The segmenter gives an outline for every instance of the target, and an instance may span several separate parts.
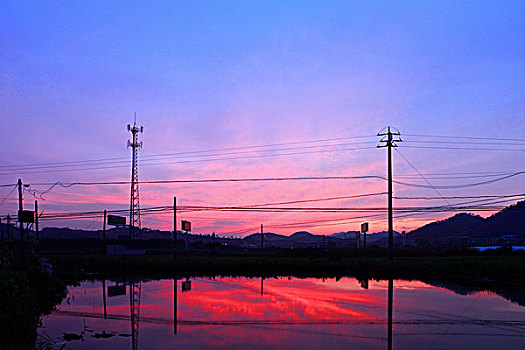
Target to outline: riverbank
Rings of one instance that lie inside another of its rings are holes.
[[[1,258],[0,273],[0,299],[2,303],[0,310],[0,336],[2,349],[32,349],[37,339],[37,330],[42,316],[50,313],[55,307],[67,294],[66,284],[55,276],[51,271],[49,266],[35,253],[32,245],[14,242],[8,246],[3,244],[0,254]]]

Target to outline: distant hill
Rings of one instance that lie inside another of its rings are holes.
[[[482,236],[491,235],[495,233],[502,235],[515,235],[525,237],[525,201],[521,201],[514,205],[510,206],[495,214],[487,218],[484,222],[482,226],[478,228],[478,234]]]
[[[300,232],[296,232],[290,236],[288,236],[292,239],[297,239],[312,238],[314,235],[306,231],[298,231]]]
[[[463,213],[460,213],[446,219],[429,223],[415,230],[409,232],[408,236],[412,239],[416,239],[420,238],[429,240],[430,241],[436,241],[455,236],[465,236],[472,232],[484,222],[484,220],[481,216]]]
[[[360,231],[348,231],[346,232],[342,231],[344,232],[339,232],[328,235],[331,237],[338,238],[342,239],[355,238],[356,233]]]
[[[514,204],[485,219],[480,216],[464,213],[457,214],[446,219],[430,223],[412,231],[408,235],[410,239],[425,239],[432,242],[448,239],[454,237],[467,237],[471,238],[478,237],[499,237],[503,235],[513,235],[524,238],[525,236],[525,200]]]
[[[520,240],[525,240],[525,201],[521,201],[504,209],[485,219],[480,216],[464,213],[457,214],[446,219],[429,223],[408,233],[408,239],[412,241],[419,239],[424,239],[430,242],[452,240],[465,237],[472,238],[499,238],[503,236],[515,236]],[[324,235],[316,235],[306,231],[299,231],[289,236],[267,232],[265,234],[265,246],[270,247],[293,248],[306,247],[319,247],[322,243]],[[40,232],[40,237],[44,239],[52,238],[59,239],[94,239],[103,237],[101,231],[93,231],[64,228],[52,228],[43,228]],[[189,241],[213,242],[219,241],[234,245],[241,245],[247,247],[260,247],[261,239],[260,233],[254,233],[243,238],[235,237],[218,237],[214,239],[211,235],[189,234]],[[351,246],[356,244],[355,231],[343,231],[324,236],[326,246]],[[154,239],[173,239],[173,232],[143,228],[140,235],[143,240]],[[367,244],[383,246],[387,244],[388,231],[367,233]],[[129,234],[129,228],[121,227],[108,229],[106,233],[106,239],[126,238]],[[394,230],[394,238],[401,241],[401,234]],[[17,229],[11,224],[10,231],[16,236]],[[186,235],[179,231],[179,239],[183,239]],[[0,227],[5,227],[7,232],[8,225],[1,223]]]

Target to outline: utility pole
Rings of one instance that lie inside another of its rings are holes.
[[[261,224],[261,249],[264,249],[264,237],[263,224]]]
[[[35,202],[35,228],[36,238],[37,242],[40,242],[39,231],[38,211],[38,203],[36,199]]]
[[[22,180],[20,179],[19,178],[17,183],[18,189],[18,199],[19,205],[18,218],[20,230],[20,239],[22,242],[23,238],[23,224],[21,216],[22,216],[23,206],[23,196],[22,198],[23,187]]]
[[[173,221],[174,232],[173,241],[173,257],[176,262],[177,252],[177,210],[176,197],[174,197],[173,200],[173,210],[174,214]],[[176,283],[176,279],[175,278],[175,283]],[[175,289],[176,287],[176,285],[175,284]]]
[[[386,132],[384,132],[385,128],[376,135],[383,137],[380,141],[381,144],[376,147],[378,148],[382,148],[386,147],[388,151],[387,153],[388,155],[388,254],[389,260],[393,260],[393,217],[392,198],[393,194],[392,185],[392,147],[397,147],[396,142],[402,142],[402,140],[397,136],[401,135],[397,129],[393,133],[389,125]]]
[[[136,113],[135,115],[135,120],[133,126],[129,124],[127,126],[128,131],[132,133],[132,139],[128,141],[127,146],[132,148],[132,157],[131,180],[130,203],[130,239],[135,239],[135,227],[137,227],[140,235],[141,229],[140,211],[139,192],[138,169],[138,150],[143,147],[143,142],[138,140],[138,134],[143,132],[143,126],[138,127],[136,124]]]
[[[106,253],[107,246],[106,243],[106,233],[107,215],[107,210],[104,210],[103,225],[103,243],[102,254],[105,255]]]

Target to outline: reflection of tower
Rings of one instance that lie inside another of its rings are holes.
[[[132,135],[132,140],[128,140],[128,148],[132,147],[132,158],[131,181],[130,210],[130,239],[135,239],[135,228],[138,227],[140,233],[141,222],[140,217],[139,189],[138,174],[138,151],[143,145],[142,141],[138,141],[138,133],[143,133],[143,127],[136,126],[136,117],[132,128],[130,124],[126,125],[129,132],[130,131]]]
[[[138,350],[138,336],[140,317],[140,309],[141,287],[141,281],[136,282],[135,280],[132,280],[129,285],[130,303],[131,324],[132,342],[132,350]]]

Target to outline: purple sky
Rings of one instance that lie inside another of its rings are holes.
[[[423,174],[465,173],[487,176],[486,172],[510,173],[523,170],[525,142],[474,139],[424,138],[410,135],[461,136],[525,139],[525,4],[521,1],[426,2],[418,1],[338,2],[333,1],[192,2],[52,2],[3,1],[0,5],[0,107],[2,115],[3,160],[0,171],[0,184],[13,184],[21,177],[25,183],[128,180],[130,176],[127,124],[133,121],[133,113],[144,127],[142,159],[160,154],[362,136],[366,138],[273,147],[302,149],[279,151],[293,153],[315,150],[337,151],[264,157],[258,152],[229,155],[234,159],[205,161],[201,158],[166,157],[161,161],[141,162],[140,180],[295,176],[386,175],[386,150],[374,148],[379,138],[374,135],[387,125],[396,126],[404,136],[399,151]],[[216,184],[148,185],[141,186],[141,206],[170,205],[174,195],[181,205],[244,205],[341,196],[386,191],[386,182],[378,180]],[[56,187],[38,203],[45,212],[124,209],[129,205],[129,186]],[[208,213],[187,215],[198,233],[220,232],[298,222],[350,218],[359,214]],[[523,192],[523,175],[489,185],[453,190],[440,190],[441,195],[503,195]],[[7,166],[97,159],[118,158],[114,163],[104,163],[104,169],[79,170],[76,166],[27,170]],[[385,196],[364,199],[308,203],[303,206],[386,206]],[[423,223],[452,214],[425,214],[396,221],[396,230],[411,229]],[[428,184],[394,151],[394,175],[417,175],[405,182]],[[340,224],[325,226],[306,225],[302,228],[318,234],[358,229],[358,223]],[[396,196],[439,196],[434,190],[395,185]],[[46,226],[64,226],[99,229],[102,223],[98,220],[44,222]],[[427,181],[437,186],[478,182],[495,178],[439,179],[428,174]],[[142,217],[144,226],[170,229],[170,215]],[[15,191],[0,205],[0,215],[17,212]],[[396,201],[396,206],[445,205],[444,200],[422,201]],[[371,223],[372,232],[387,229],[385,220]],[[421,146],[475,148],[470,150],[415,148]],[[300,230],[294,227],[267,230],[287,234]],[[25,192],[25,206],[31,210],[34,197]],[[0,187],[0,202],[13,189]],[[40,192],[50,186],[31,186]],[[349,151],[350,146],[364,149]]]

